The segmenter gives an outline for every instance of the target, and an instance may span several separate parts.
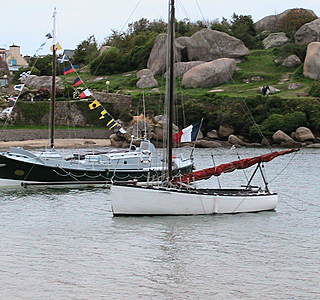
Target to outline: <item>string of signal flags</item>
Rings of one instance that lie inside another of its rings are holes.
[[[65,68],[63,74],[66,75],[73,73],[76,73],[77,76],[72,83],[72,87],[77,88],[83,86],[85,86],[80,93],[78,92],[78,88],[74,90],[79,94],[79,99],[87,99],[91,102],[88,105],[89,109],[93,111],[93,110],[97,112],[97,117],[105,122],[106,127],[110,130],[114,130],[123,134],[127,132],[112,116],[104,107],[101,102],[94,98],[93,94],[86,86],[85,82],[81,78],[75,68],[70,61],[62,58],[60,62],[68,61],[71,65]]]

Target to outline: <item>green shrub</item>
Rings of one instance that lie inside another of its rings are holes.
[[[320,97],[320,84],[319,82],[315,82],[317,83],[314,83],[311,87],[309,91],[309,95],[313,96],[314,97]]]
[[[293,75],[293,79],[298,80],[303,79],[305,78],[303,72],[303,64],[302,64],[294,71]]]
[[[295,55],[299,57],[301,61],[304,61],[306,54],[307,45],[298,45],[293,43],[289,43],[280,47],[274,48],[272,51],[273,54],[278,57],[283,59],[291,55]]]
[[[262,122],[260,129],[262,130],[263,134],[267,136],[271,136],[272,134],[278,130],[281,130],[289,134],[296,129],[301,126],[308,126],[307,118],[305,113],[300,111],[297,112],[289,113],[283,115],[281,114],[271,114],[267,119]]]
[[[126,71],[128,70],[128,58],[120,52],[120,50],[116,48],[110,48],[97,57],[90,65],[90,70],[91,74],[96,75],[107,75],[125,72]]]

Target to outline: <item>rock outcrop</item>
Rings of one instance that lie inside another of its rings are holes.
[[[223,125],[221,124],[218,129],[218,134],[220,138],[228,138],[229,136],[230,135],[234,133],[235,131],[233,127],[229,125]]]
[[[225,33],[219,31],[208,29],[202,29],[194,34],[190,37],[181,37],[176,39],[179,45],[181,45],[182,50],[182,56],[184,61],[200,61],[198,60],[211,61],[220,58],[241,58],[245,56],[249,55],[249,51],[242,41]]]
[[[275,143],[280,144],[284,142],[294,142],[294,140],[289,136],[281,130],[276,131],[273,135],[272,138]]]
[[[313,141],[315,140],[315,137],[309,128],[305,127],[298,127],[295,132],[295,136],[296,140],[300,142]]]
[[[175,68],[175,76],[178,77],[182,77],[184,74],[185,73],[194,67],[201,64],[205,63],[205,61],[192,61],[188,62],[179,62],[175,63],[174,70]],[[166,72],[165,75],[166,77]]]
[[[295,40],[296,44],[308,44],[312,42],[320,42],[320,18],[317,19],[311,22],[307,23],[300,27],[298,31],[295,34]]]
[[[302,63],[299,57],[295,55],[291,55],[284,59],[283,63],[282,61],[282,66],[288,67],[291,68],[299,66]]]
[[[139,79],[136,85],[139,88],[151,88],[159,86],[157,81],[154,77],[153,72],[149,69],[143,69],[137,72],[137,76]]]
[[[295,11],[300,13],[295,14],[297,19],[302,15],[307,16],[311,19],[316,19],[317,15],[311,10],[309,10],[301,8],[297,8],[293,9],[290,9],[286,10],[280,14],[267,16],[260,20],[254,24],[257,31],[265,31],[263,30],[269,31],[274,31],[278,30],[280,24],[282,24],[289,14],[291,14],[295,12]]]
[[[204,63],[194,67],[183,75],[182,84],[184,87],[191,88],[201,88],[212,87],[228,81],[231,79],[236,68],[236,63],[234,59],[226,58],[221,58],[223,59],[218,59],[210,62]]]
[[[263,44],[265,49],[267,49],[281,46],[287,43],[289,40],[285,33],[283,32],[279,32],[275,33],[272,33],[266,38],[262,41]]]
[[[167,34],[159,34],[156,39],[152,49],[147,63],[147,68],[151,70],[155,76],[157,74],[162,74],[165,72],[166,68],[166,64],[167,40]],[[179,62],[181,59],[180,53],[181,51],[181,47],[176,41],[175,46],[175,61]]]
[[[309,44],[307,48],[307,52],[304,64],[304,68],[303,75],[307,77],[312,79],[319,80],[320,78],[320,42],[313,42]]]
[[[36,89],[38,90],[42,89],[51,90],[52,82],[52,76],[41,76],[31,75],[26,78],[26,79],[20,81],[25,84],[25,86],[32,89]],[[63,91],[64,87],[63,85],[63,81],[60,77],[56,77],[56,83],[57,91]]]

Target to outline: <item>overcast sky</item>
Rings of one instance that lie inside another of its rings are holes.
[[[100,45],[113,29],[118,31],[127,29],[127,24],[144,17],[150,20],[159,19],[167,20],[167,0],[48,0],[2,0],[0,7],[1,16],[0,23],[0,48],[7,48],[13,43],[21,46],[21,50],[24,55],[34,55],[36,51],[44,40],[44,35],[52,30],[52,13],[55,6],[57,10],[57,38],[62,47],[66,49],[73,49],[82,41],[94,34]],[[178,19],[188,18],[192,21],[207,19],[212,20],[224,17],[229,19],[234,12],[238,14],[251,15],[255,22],[266,16],[280,13],[289,8],[304,8],[311,9],[320,17],[320,0],[260,0],[256,1],[250,0],[176,0],[176,15]],[[47,47],[41,53],[46,53],[49,51]]]

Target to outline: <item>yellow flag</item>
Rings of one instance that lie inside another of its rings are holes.
[[[97,100],[95,100],[88,105],[90,109],[91,110],[92,110],[102,105],[101,104],[98,100]]]
[[[111,119],[107,124],[107,128],[112,129],[114,127],[118,125],[118,123],[113,119]]]
[[[104,119],[105,118],[105,114],[107,114],[107,112],[105,109],[100,112],[101,116],[98,118],[100,119]]]
[[[55,46],[55,50],[58,51],[63,49],[59,43],[56,43],[54,46]],[[51,51],[53,51],[53,46],[53,44],[50,48]]]

